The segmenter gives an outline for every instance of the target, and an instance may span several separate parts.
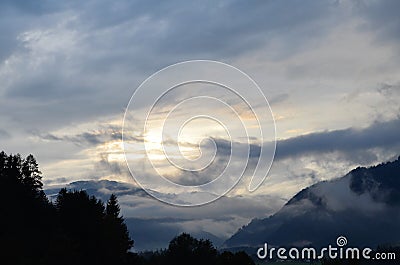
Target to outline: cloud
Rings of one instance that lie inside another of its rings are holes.
[[[367,127],[362,129],[354,128],[350,128],[346,129],[312,133],[283,140],[277,141],[276,159],[280,159],[299,156],[307,154],[314,154],[338,152],[345,154],[354,154],[358,151],[367,151],[368,149],[379,148],[384,148],[386,151],[391,150],[395,150],[400,144],[400,138],[398,133],[400,130],[400,119],[383,122],[376,122]]]
[[[215,4],[205,3],[197,6],[174,3],[174,12],[166,19],[165,38],[160,40],[164,49],[171,54],[191,54],[208,54],[218,52],[219,56],[236,56],[241,53],[246,52],[267,44],[273,39],[282,37],[282,43],[289,51],[297,49],[307,40],[297,35],[298,31],[308,32],[316,35],[324,33],[325,25],[336,5],[326,2],[322,3],[311,1],[294,1],[289,5],[278,1],[262,2],[252,1],[244,5],[238,1],[221,3],[215,8]],[[296,46],[288,44],[290,39],[300,39]],[[320,27],[313,27],[317,22],[321,22]],[[190,23],[182,23],[183,20]],[[166,6],[160,9],[168,8]],[[224,16],[218,15],[223,13]]]
[[[138,243],[137,247],[141,249],[160,247],[165,245],[175,234],[170,235],[172,230],[176,234],[184,231],[199,235],[206,233],[212,234],[221,238],[226,238],[236,231],[238,227],[249,221],[254,216],[267,216],[275,211],[284,204],[284,200],[277,200],[273,197],[265,195],[257,198],[250,198],[242,196],[223,197],[212,204],[205,205],[201,207],[177,207],[164,204],[147,195],[143,190],[132,184],[105,180],[101,181],[79,181],[71,183],[66,186],[68,189],[85,190],[90,194],[102,199],[104,202],[108,199],[111,193],[117,194],[123,215],[127,221],[128,225],[132,225],[132,236]],[[62,185],[47,186],[46,193],[54,198]],[[149,238],[144,238],[149,231]],[[152,244],[147,246],[142,244]]]
[[[275,195],[271,208],[276,209],[276,195],[286,198],[299,188],[327,177],[325,173],[330,170],[329,178],[337,176],[349,166],[347,159],[354,163],[369,163],[381,159],[380,153],[398,153],[399,140],[397,136],[400,124],[397,120],[375,123],[368,127],[359,129],[353,127],[370,123],[369,106],[375,107],[382,113],[392,114],[393,109],[381,108],[379,104],[398,106],[396,101],[390,101],[399,89],[395,82],[399,61],[384,44],[398,45],[399,31],[398,2],[358,1],[360,5],[343,1],[252,1],[244,3],[237,1],[204,2],[172,1],[84,1],[55,2],[46,0],[34,4],[24,1],[5,1],[0,4],[0,121],[4,130],[0,130],[0,144],[10,152],[36,153],[46,175],[46,183],[53,184],[73,179],[130,177],[125,165],[107,155],[122,155],[102,145],[121,139],[120,127],[99,126],[109,117],[122,118],[124,110],[133,91],[144,79],[159,69],[176,62],[189,59],[212,59],[231,63],[249,73],[263,88],[266,95],[275,95],[270,102],[277,117],[286,117],[276,123],[286,130],[299,128],[298,132],[314,132],[278,141],[274,175],[262,188]],[[227,200],[185,213],[179,209],[169,208],[147,198],[135,197],[133,202],[140,210],[130,208],[127,196],[124,201],[127,212],[144,217],[156,215],[201,217],[210,214],[209,220],[222,215],[240,215],[230,227],[217,229],[233,231],[251,217],[272,212],[259,193],[256,197]],[[365,102],[363,97],[356,107],[352,101],[348,106],[338,105],[336,99],[351,89],[362,90],[384,80],[378,91],[386,99],[377,103],[377,91]],[[220,170],[230,153],[230,146],[227,141],[215,138],[219,152],[215,171]],[[250,165],[259,156],[259,145],[250,144]],[[198,175],[181,176],[181,182],[199,183]],[[234,142],[241,148],[239,160],[247,159],[247,145]],[[132,141],[143,141],[142,136],[132,136]],[[369,45],[374,37],[380,45]],[[95,124],[83,129],[79,126],[88,123]]]
[[[2,129],[0,129],[0,137],[7,139],[11,137],[9,133],[6,131]]]
[[[397,155],[400,144],[400,138],[398,134],[400,130],[400,119],[390,120],[391,121],[375,122],[366,128],[352,128],[312,133],[277,141],[277,145],[274,163],[279,163],[278,169],[285,163],[285,167],[280,169],[280,175],[286,175],[284,180],[280,177],[279,181],[286,181],[292,178],[307,180],[311,184],[317,182],[322,179],[328,179],[334,177],[338,177],[354,166],[361,165],[370,165],[374,163],[383,161]],[[260,146],[256,144],[250,144],[249,146],[245,143],[234,142],[234,145],[241,151],[236,153],[243,163],[248,162],[246,174],[251,174],[259,157],[260,151]],[[217,155],[212,168],[212,172],[217,173],[222,171],[226,165],[227,159],[231,154],[231,143],[226,139],[213,139],[217,147]],[[199,181],[209,181],[213,175],[209,175],[209,179],[199,178],[199,174],[191,174],[181,173],[178,178],[181,183],[188,185],[200,184]],[[302,172],[298,170],[310,163],[314,164],[315,169],[310,172]],[[231,163],[229,167],[241,169],[240,164]],[[301,158],[302,164],[298,165],[292,161]],[[282,161],[288,159],[294,163],[289,165]],[[247,158],[247,153],[248,147],[250,152]],[[326,163],[323,161],[331,161],[331,163]],[[263,144],[271,144],[267,142]]]
[[[71,179],[69,179],[65,177],[60,177],[58,178],[51,178],[53,179],[45,178],[43,181],[44,185],[46,186],[53,185],[68,184],[70,180]]]
[[[281,39],[282,44],[286,45],[288,51],[281,51],[282,55],[292,52],[309,41],[311,35],[326,34],[328,18],[335,8],[335,4],[310,1],[296,1],[288,5],[279,1],[265,2],[254,2],[244,5],[237,1],[216,4],[212,1],[199,4],[176,1],[156,4],[125,1],[110,4],[106,1],[91,1],[83,4],[78,1],[67,4],[44,2],[37,6],[21,2],[12,2],[8,1],[3,3],[4,21],[0,36],[7,36],[1,50],[4,66],[0,73],[5,104],[0,107],[1,112],[11,106],[17,106],[16,110],[10,114],[15,121],[28,120],[30,123],[22,126],[41,127],[54,127],[60,124],[89,120],[102,115],[112,115],[120,112],[126,104],[131,92],[130,88],[136,87],[145,77],[164,66],[181,60],[197,58],[224,59],[230,60],[247,52],[261,47],[275,39]],[[291,40],[296,39],[296,45],[290,45]],[[300,35],[309,33],[307,39]]]
[[[376,36],[377,42],[382,43],[388,40],[398,45],[398,42],[400,38],[400,19],[397,12],[400,8],[400,2],[395,0],[381,1],[367,1],[363,0],[357,2],[355,10],[359,14],[365,18],[364,25],[364,29],[368,30],[373,31]]]
[[[363,128],[350,128],[338,130],[327,131],[312,133],[281,140],[277,140],[277,145],[275,157],[275,161],[290,158],[295,158],[300,156],[329,154],[340,153],[342,157],[362,164],[376,162],[377,158],[376,149],[380,149],[386,151],[386,153],[392,152],[396,152],[400,144],[400,137],[398,133],[400,130],[400,119],[390,120],[391,121],[373,122],[370,126]],[[216,143],[220,155],[230,156],[231,143],[223,139],[213,139]],[[249,155],[250,161],[257,159],[260,153],[260,146],[256,144],[249,144],[250,151]],[[248,144],[235,142],[235,145],[241,146],[241,153],[244,160],[247,153]]]
[[[289,94],[285,93],[281,93],[273,97],[269,100],[268,101],[271,106],[276,105],[274,104],[278,104],[285,101],[290,97]]]
[[[0,36],[5,36],[1,51],[4,65],[0,75],[3,86],[4,101],[0,106],[1,113],[12,106],[16,109],[9,114],[16,126],[52,129],[64,124],[78,123],[106,115],[121,113],[132,91],[147,76],[162,67],[181,60],[199,58],[218,59],[229,62],[252,51],[270,55],[266,60],[279,60],[308,49],[315,49],[310,43],[316,39],[324,39],[341,19],[346,5],[336,1],[293,1],[289,4],[281,1],[252,2],[245,5],[238,1],[192,3],[177,1],[162,3],[127,1],[112,3],[101,1],[58,3],[45,1],[35,6],[21,1],[13,2],[2,2],[3,21]],[[276,100],[281,101],[285,99],[285,90]],[[389,6],[383,9],[389,12],[394,9]]]
[[[109,125],[101,125],[102,128],[95,130],[85,131],[77,133],[68,134],[60,135],[60,133],[49,133],[33,132],[33,134],[41,139],[45,140],[54,141],[62,141],[71,142],[76,144],[80,146],[82,145],[87,146],[95,146],[106,143],[112,141],[122,141],[122,130],[119,126]],[[128,136],[126,134],[125,139],[129,139],[131,141],[142,141],[142,137]]]
[[[101,159],[100,160],[97,164],[99,165],[99,168],[105,169],[116,175],[128,174],[125,163],[117,162],[114,161],[114,162],[109,161],[108,155],[106,154],[100,154]],[[123,166],[121,165],[122,163],[123,165]]]
[[[380,84],[380,85],[377,89],[378,92],[387,97],[399,96],[400,94],[400,82],[394,84],[384,83]]]

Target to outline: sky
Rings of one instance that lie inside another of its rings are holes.
[[[340,1],[151,1],[12,1],[4,0],[0,5],[0,148],[8,153],[34,154],[40,165],[45,186],[63,185],[78,180],[115,180],[136,185],[128,169],[122,147],[122,124],[129,101],[134,92],[149,76],[170,65],[189,60],[212,60],[232,65],[249,75],[258,85],[268,100],[276,126],[276,154],[267,178],[255,192],[248,192],[249,172],[221,201],[192,210],[176,208],[146,197],[141,205],[139,218],[180,216],[215,221],[222,211],[225,217],[233,217],[212,232],[227,235],[253,218],[271,215],[301,189],[319,181],[340,177],[354,167],[372,165],[397,158],[400,148],[400,16],[400,2],[395,0],[379,1],[368,0]],[[231,166],[235,172],[243,159],[254,168],[259,143],[268,144],[272,139],[258,139],[250,144],[250,156],[242,146],[245,142],[236,127],[230,130],[234,138],[228,139],[223,127],[209,121],[191,123],[179,142],[185,154],[192,159],[217,149],[214,163],[203,179],[196,174],[182,174],[168,167],[165,159],[158,160],[160,136],[135,132],[129,139],[148,143],[153,151],[152,156],[170,179],[181,184],[193,185],[209,181],[227,162],[227,142],[235,143],[239,150]],[[197,91],[194,84],[167,96],[158,109],[158,113],[176,106],[180,99]],[[198,102],[177,114],[170,124],[173,130],[182,114],[203,112],[205,104]],[[135,157],[133,171],[150,178],[156,173],[141,165],[140,158]],[[183,190],[159,190],[163,197],[173,193],[187,195]],[[208,108],[223,120],[227,114],[215,106]],[[157,91],[149,89],[143,94],[157,98]],[[209,223],[198,221],[194,226],[210,227]],[[206,136],[212,137],[213,142],[200,142]],[[221,97],[237,107],[234,99]],[[139,211],[125,212],[135,217]],[[174,146],[178,141],[169,141],[167,145]]]

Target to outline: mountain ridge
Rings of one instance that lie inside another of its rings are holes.
[[[361,167],[354,169],[344,176],[335,180],[319,182],[300,191],[294,196],[276,213],[266,218],[260,219],[255,218],[248,224],[240,229],[222,245],[227,248],[240,247],[255,247],[266,242],[277,245],[305,246],[309,245],[320,246],[330,244],[338,235],[347,235],[351,244],[375,246],[379,244],[400,242],[400,156],[397,160],[380,164],[369,168]]]

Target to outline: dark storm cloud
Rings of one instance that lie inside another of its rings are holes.
[[[358,154],[359,151],[364,151],[375,148],[383,148],[387,151],[389,149],[397,151],[400,145],[400,119],[383,122],[376,122],[366,128],[362,129],[351,128],[340,130],[313,133],[283,140],[277,141],[276,159],[299,156],[299,155],[338,152],[346,154]]]

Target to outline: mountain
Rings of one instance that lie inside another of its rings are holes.
[[[320,182],[301,191],[290,200],[276,214],[264,219],[254,219],[247,225],[238,230],[235,234],[224,243],[224,248],[247,247],[257,247],[265,243],[277,246],[295,246],[300,247],[308,245],[319,247],[334,243],[338,236],[346,236],[349,245],[374,247],[383,244],[400,242],[400,156],[397,160],[368,168],[360,167],[353,170],[341,178],[330,181]]]
[[[53,201],[56,199],[57,195],[61,188],[65,187],[70,190],[85,190],[89,195],[93,195],[105,202],[113,192],[118,198],[125,221],[131,236],[134,241],[134,251],[154,250],[168,247],[170,240],[181,233],[186,232],[199,239],[208,239],[212,241],[215,246],[220,246],[224,240],[206,231],[199,229],[191,229],[184,225],[185,223],[193,221],[193,219],[175,218],[142,218],[136,216],[137,211],[131,211],[137,207],[140,208],[142,204],[150,202],[154,203],[155,199],[151,197],[142,189],[132,184],[106,180],[94,181],[79,181],[73,182],[67,185],[58,185],[47,187],[45,190],[46,195]],[[170,193],[168,196],[172,196]]]
[[[69,190],[85,190],[89,194],[95,196],[103,201],[107,201],[112,193],[120,197],[126,195],[130,195],[144,197],[150,197],[143,189],[139,188],[132,184],[114,181],[106,180],[94,181],[90,180],[88,181],[78,181],[72,182],[66,185],[56,185],[47,187],[45,190],[46,195],[52,200],[55,199],[60,189],[65,187]]]

